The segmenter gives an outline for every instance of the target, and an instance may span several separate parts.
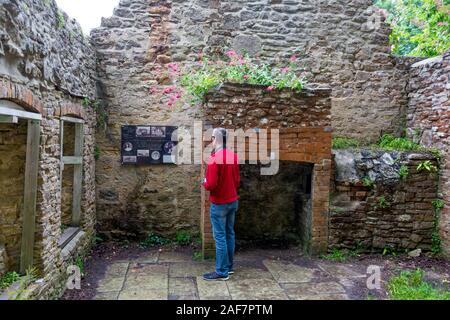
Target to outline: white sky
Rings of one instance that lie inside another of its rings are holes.
[[[58,7],[67,13],[71,18],[75,18],[81,26],[85,34],[89,34],[92,29],[100,26],[101,21],[101,17],[108,17],[112,16],[113,9],[118,6],[119,0],[56,0]]]

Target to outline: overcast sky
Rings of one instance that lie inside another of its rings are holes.
[[[56,0],[59,8],[66,12],[71,18],[75,18],[80,24],[83,29],[84,33],[89,34],[91,30],[96,27],[100,26],[101,21],[101,17],[109,17],[112,15],[114,7],[118,6],[119,0]]]

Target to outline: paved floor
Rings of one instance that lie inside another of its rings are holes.
[[[161,251],[155,251],[144,253],[137,258],[115,261],[108,264],[104,273],[96,285],[94,299],[109,300],[128,300],[137,299],[141,300],[166,299],[216,299],[220,300],[239,299],[319,299],[367,299],[367,292],[357,288],[365,288],[366,278],[365,270],[348,264],[341,264],[317,259],[313,260],[296,256],[287,257],[266,250],[262,252],[254,251],[236,254],[236,273],[227,281],[205,281],[201,278],[203,274],[214,270],[213,262],[198,262],[193,260],[191,252]]]

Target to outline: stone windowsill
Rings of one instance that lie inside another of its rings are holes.
[[[83,230],[79,230],[75,236],[62,248],[61,253],[63,260],[65,260],[72,255],[77,248],[81,241],[85,238],[86,234]]]

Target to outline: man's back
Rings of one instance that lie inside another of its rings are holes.
[[[210,201],[215,204],[225,204],[238,200],[237,190],[240,184],[240,173],[239,169],[238,158],[236,154],[230,150],[226,149],[221,149],[212,155],[209,160],[206,175],[206,180],[204,184],[205,188],[210,191]]]

